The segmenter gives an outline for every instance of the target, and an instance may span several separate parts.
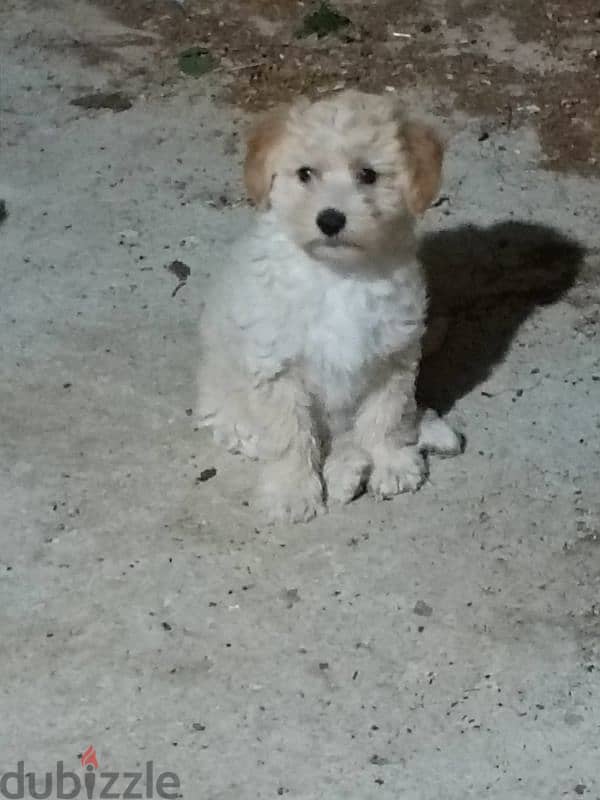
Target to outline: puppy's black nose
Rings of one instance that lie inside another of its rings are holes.
[[[316,222],[321,231],[328,236],[332,236],[340,232],[344,227],[346,223],[346,216],[341,212],[333,208],[328,208],[323,210],[317,215]]]

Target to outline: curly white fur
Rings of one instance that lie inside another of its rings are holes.
[[[328,503],[352,501],[365,484],[379,498],[418,488],[425,477],[424,449],[459,452],[459,438],[431,411],[419,420],[414,393],[426,312],[426,289],[416,253],[412,219],[429,204],[438,188],[442,149],[430,129],[405,119],[395,100],[347,91],[311,105],[303,102],[261,124],[250,141],[245,176],[250,195],[264,209],[251,233],[234,248],[228,270],[219,276],[201,321],[202,357],[199,380],[199,410],[202,424],[212,426],[216,439],[231,449],[265,461],[260,494],[269,517],[308,520]],[[316,220],[322,209],[334,209],[346,216],[343,228],[332,235],[322,232]],[[366,168],[376,174],[374,180],[361,180]]]

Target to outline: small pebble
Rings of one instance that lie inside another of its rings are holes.
[[[205,482],[216,476],[217,472],[216,468],[211,467],[205,469],[201,471],[200,475],[196,479],[196,483]]]
[[[433,611],[432,607],[420,599],[414,606],[413,612],[418,615],[427,617],[431,616]]]

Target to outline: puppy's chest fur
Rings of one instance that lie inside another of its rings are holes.
[[[308,377],[329,408],[335,409],[355,402],[362,394],[366,385],[371,384],[375,373],[382,369],[387,371],[389,359],[405,350],[419,340],[422,334],[425,308],[425,295],[417,275],[397,274],[393,279],[368,282],[348,278],[335,280],[316,297],[307,325],[302,353]]]
[[[342,275],[330,268],[311,259],[289,242],[281,242],[274,248],[272,240],[267,254],[252,259],[253,285],[244,293],[243,310],[246,345],[257,354],[260,371],[277,370],[286,365],[299,368],[311,391],[320,398],[328,409],[335,410],[355,405],[378,370],[389,371],[389,359],[419,342],[423,332],[426,300],[424,283],[416,259],[387,272],[386,278],[370,278],[368,274]]]

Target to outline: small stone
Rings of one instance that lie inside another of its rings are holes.
[[[415,605],[413,611],[416,615],[428,617],[432,615],[433,611],[432,607],[420,599]]]
[[[196,483],[206,482],[217,475],[217,469],[213,467],[203,469],[200,474],[196,479]]]

